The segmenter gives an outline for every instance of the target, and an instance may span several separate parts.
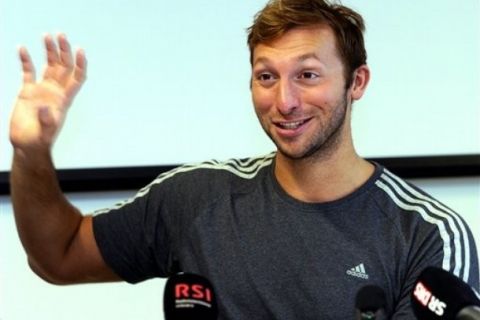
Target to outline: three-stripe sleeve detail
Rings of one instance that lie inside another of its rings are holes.
[[[221,162],[214,160],[207,161],[197,164],[187,164],[161,174],[149,184],[138,191],[134,196],[119,203],[111,207],[104,209],[95,211],[94,215],[102,214],[114,210],[122,208],[122,207],[135,201],[135,200],[148,194],[153,186],[159,184],[168,179],[173,177],[177,174],[201,169],[222,170],[227,171],[241,178],[248,179],[254,178],[262,168],[271,164],[276,153],[274,152],[264,156],[244,159],[232,159]]]
[[[385,169],[379,180],[376,181],[376,185],[388,194],[391,199],[401,208],[405,210],[417,212],[426,222],[436,225],[443,243],[443,251],[444,255],[442,263],[442,268],[451,272],[466,282],[468,281],[470,268],[470,248],[469,237],[464,222],[455,212],[436,200],[420,192],[395,175]],[[451,266],[452,253],[454,262],[453,271]]]

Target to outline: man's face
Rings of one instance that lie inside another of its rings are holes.
[[[342,140],[344,124],[351,98],[345,88],[344,69],[336,49],[334,35],[329,27],[294,28],[282,36],[270,42],[257,45],[254,50],[253,56],[252,79],[252,96],[256,113],[264,130],[276,145],[279,151],[287,157],[297,159],[305,158],[323,151],[331,150]]]

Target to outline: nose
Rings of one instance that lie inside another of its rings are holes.
[[[283,115],[288,115],[294,112],[298,108],[300,103],[299,99],[299,95],[295,86],[289,79],[283,79],[277,83],[276,102],[276,106],[278,111]]]

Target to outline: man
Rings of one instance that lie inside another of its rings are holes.
[[[220,318],[226,319],[351,319],[354,314],[354,296],[366,284],[376,284],[386,292],[388,318],[413,319],[409,297],[418,274],[427,266],[439,266],[455,274],[478,290],[478,260],[471,232],[459,216],[440,203],[379,165],[360,158],[353,146],[350,123],[352,104],[363,96],[370,78],[363,41],[363,21],[360,15],[345,7],[318,0],[276,0],[269,3],[256,17],[248,38],[251,54],[252,71],[251,88],[254,107],[263,128],[276,145],[277,151],[264,157],[187,165],[161,175],[131,199],[91,216],[83,216],[63,196],[57,182],[50,152],[55,137],[63,123],[68,108],[86,76],[86,60],[83,51],[78,51],[74,60],[66,36],[58,36],[58,49],[52,37],[45,37],[48,64],[43,79],[36,83],[33,65],[25,49],[19,50],[25,79],[11,119],[11,140],[15,150],[11,178],[12,199],[19,233],[33,271],[51,283],[74,283],[124,280],[133,283],[154,277],[165,277],[180,270],[204,275],[212,282],[219,298]]]

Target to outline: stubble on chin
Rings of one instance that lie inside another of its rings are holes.
[[[301,160],[305,161],[309,160],[314,161],[330,157],[339,147],[342,141],[342,135],[346,122],[348,109],[347,96],[346,91],[345,93],[335,109],[329,122],[325,128],[310,138],[310,139],[301,150],[295,151],[283,146],[281,142],[276,140],[270,132],[263,126],[262,126],[265,132],[277,147],[277,152],[281,153],[286,158],[292,160]]]

